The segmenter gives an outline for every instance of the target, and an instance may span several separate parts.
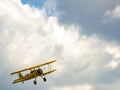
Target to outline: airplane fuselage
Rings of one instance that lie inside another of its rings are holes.
[[[13,83],[21,82],[22,81],[23,82],[27,80],[35,78],[39,76],[43,77],[42,76],[42,73],[39,72],[39,69],[35,70],[31,72],[30,73],[25,75],[26,76],[20,77],[18,78],[20,79],[16,79]],[[42,69],[41,68],[41,70],[42,70]]]

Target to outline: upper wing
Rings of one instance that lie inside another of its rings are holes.
[[[51,60],[53,61],[46,62],[42,64],[37,65],[32,67],[21,70],[11,73],[11,75],[19,73],[25,71],[29,70],[40,67],[40,66],[44,66],[45,65],[50,64],[56,61],[57,60]]]

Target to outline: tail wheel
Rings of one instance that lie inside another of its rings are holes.
[[[48,80],[45,78],[43,78],[43,81],[46,82]]]
[[[34,85],[38,84],[37,83],[36,81],[37,80],[33,81]]]

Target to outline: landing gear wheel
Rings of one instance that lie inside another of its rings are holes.
[[[34,85],[36,85],[38,83],[35,81],[33,81]]]
[[[43,78],[43,81],[46,82],[48,80],[45,78]]]

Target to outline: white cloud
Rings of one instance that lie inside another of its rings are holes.
[[[112,67],[110,68],[115,69],[119,64],[119,63],[113,60],[113,61],[110,62],[107,66],[108,67]]]
[[[111,56],[112,54],[112,59],[110,63],[105,66],[107,67],[111,67],[113,69],[117,68],[119,66],[120,62],[120,47],[115,45],[116,46],[113,45],[108,46],[106,48],[106,52],[110,54]]]
[[[44,12],[44,11],[41,10],[41,11],[35,8],[31,8],[27,5],[25,5],[23,6],[20,2],[18,3],[17,1],[17,3],[13,1],[6,0],[4,1],[0,1],[2,2],[0,8],[1,6],[0,17],[1,15],[0,19],[2,19],[1,26],[2,24],[2,28],[0,33],[1,37],[1,43],[7,47],[4,48],[4,52],[7,59],[8,60],[13,63],[13,62],[20,61],[21,61],[22,64],[22,61],[26,60],[25,63],[28,60],[32,60],[40,54],[39,50],[42,49],[42,48],[43,47],[39,48],[41,44],[40,45],[41,40],[43,43],[43,35],[42,36],[38,33],[45,33],[40,30],[40,29],[45,26],[42,26],[43,23],[44,24],[46,16]],[[9,5],[4,6],[3,3],[7,3]],[[45,37],[44,40],[47,38],[49,37]],[[39,24],[41,24],[42,25],[40,27]],[[49,25],[45,25],[47,26]],[[45,27],[44,29],[46,29]],[[10,6],[12,7],[9,7]],[[6,13],[3,13],[4,12]],[[38,19],[40,20],[37,20]],[[39,39],[40,38],[42,39]]]
[[[110,10],[106,11],[105,16],[106,20],[105,18],[105,21],[108,22],[115,20],[120,20],[120,6],[117,6],[114,10]]]
[[[50,90],[92,90],[92,87],[89,85],[78,85],[76,86],[71,86],[59,87],[55,87]]]
[[[115,45],[111,45],[106,47],[106,51],[110,54],[114,56],[114,58],[120,58],[120,47]]]
[[[118,45],[113,44],[114,47],[107,48],[106,47],[112,43],[110,41],[110,43],[106,41],[101,39],[97,36],[95,35],[87,36],[80,33],[81,28],[77,27],[73,25],[69,26],[59,24],[58,21],[57,17],[53,16],[48,17],[43,9],[41,10],[34,8],[32,8],[28,5],[22,5],[22,4],[19,0],[16,2],[15,0],[9,1],[11,0],[2,0],[4,1],[0,1],[0,47],[1,45],[0,53],[3,57],[0,57],[2,61],[0,62],[4,62],[4,66],[3,64],[4,69],[9,71],[23,68],[40,63],[46,60],[53,59],[57,59],[56,68],[59,70],[51,76],[54,77],[54,81],[52,81],[53,84],[50,83],[49,84],[51,88],[54,84],[56,87],[52,89],[56,89],[58,90],[57,85],[66,86],[61,89],[71,89],[76,88],[76,90],[81,89],[88,90],[92,90],[93,87],[94,89],[94,83],[98,83],[99,79],[103,76],[98,75],[104,73],[103,70],[108,70],[108,68],[103,68],[109,63],[113,60],[114,57],[118,58],[120,56],[118,53],[119,51],[113,49]],[[83,85],[86,83],[90,83],[90,85]],[[36,90],[40,89],[36,87]],[[104,80],[101,82],[104,83]]]

